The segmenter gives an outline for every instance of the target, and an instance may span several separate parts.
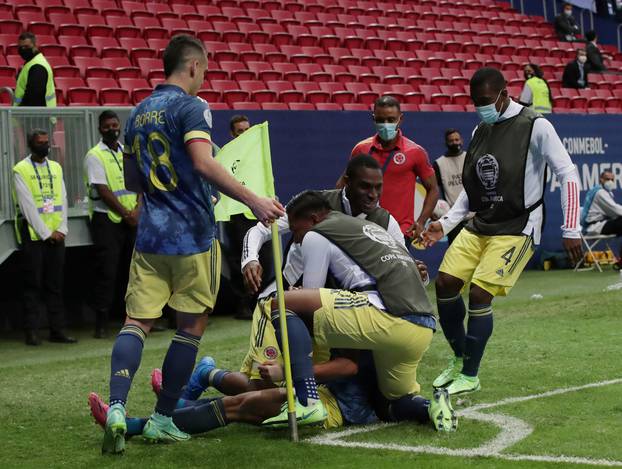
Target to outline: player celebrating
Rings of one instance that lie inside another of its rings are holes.
[[[485,347],[493,328],[492,304],[493,297],[507,295],[527,263],[540,239],[543,217],[543,200],[546,166],[550,166],[561,183],[561,198],[564,215],[563,244],[573,260],[581,258],[579,215],[579,181],[577,171],[551,123],[535,112],[509,99],[504,76],[495,68],[481,68],[473,76],[470,83],[471,98],[482,121],[475,131],[466,156],[462,177],[464,189],[451,209],[440,221],[431,224],[422,236],[429,247],[459,224],[472,210],[475,214],[448,249],[441,264],[436,282],[437,306],[444,334],[454,353],[449,365],[433,383],[435,387],[446,387],[450,395],[480,390],[478,371]],[[470,281],[468,320],[466,334],[464,329],[465,308],[460,291]]]
[[[297,412],[312,412],[318,408],[317,389],[310,360],[311,340],[307,329],[312,330],[316,344],[321,347],[372,351],[379,390],[385,398],[405,407],[418,407],[424,404],[412,398],[420,389],[416,379],[417,366],[430,342],[435,325],[432,309],[414,261],[403,246],[376,224],[333,211],[325,199],[317,192],[307,191],[294,198],[286,207],[294,242],[300,243],[303,262],[303,290],[287,291],[285,295],[288,331],[291,338],[290,350],[297,401]],[[277,339],[280,340],[279,312],[273,299],[271,317]],[[329,271],[343,290],[324,290]],[[284,408],[282,414],[264,422],[268,424],[287,422],[287,412]],[[451,413],[448,401],[447,413]]]
[[[207,314],[213,307],[219,286],[220,266],[219,247],[214,238],[215,224],[209,183],[213,183],[225,194],[248,205],[259,220],[267,223],[284,214],[281,205],[268,198],[259,197],[240,184],[219,164],[212,158],[211,132],[211,115],[207,102],[195,97],[203,82],[207,64],[206,52],[201,42],[191,36],[179,35],[172,38],[163,55],[166,83],[158,86],[152,94],[134,109],[126,125],[126,163],[130,163],[126,175],[128,189],[144,194],[126,299],[127,319],[115,342],[111,356],[110,407],[107,416],[102,452],[121,453],[124,449],[124,435],[126,431],[125,406],[132,379],[140,364],[144,339],[166,303],[177,312],[178,328],[163,363],[163,387],[154,412],[144,428],[143,435],[149,442],[187,440],[189,435],[178,430],[170,418],[183,386],[191,375],[200,339],[207,322]]]

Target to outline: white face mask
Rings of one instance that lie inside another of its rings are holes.
[[[564,14],[567,16],[572,16],[572,10],[564,10]]]
[[[610,192],[616,189],[616,185],[615,181],[609,180],[603,184],[603,186],[606,190]]]

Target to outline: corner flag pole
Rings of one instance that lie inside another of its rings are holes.
[[[280,239],[276,220],[271,226],[273,254],[277,289],[277,296],[282,343],[282,354],[284,362],[284,366],[286,385],[288,409],[288,418],[290,433],[291,441],[298,442],[298,433],[294,392],[293,385],[289,347],[285,305],[284,296],[284,289],[282,275],[282,261]]]

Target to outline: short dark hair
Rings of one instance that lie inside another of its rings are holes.
[[[19,35],[18,40],[28,40],[28,39],[32,40],[33,43],[36,43],[36,37],[34,33],[28,31],[24,31],[26,32],[23,32]]]
[[[604,169],[601,173],[599,177],[602,178],[604,177],[604,175],[609,173],[613,174],[613,173],[612,169]]]
[[[230,129],[233,133],[235,124],[239,123],[240,122],[249,122],[248,116],[239,114],[238,115],[234,115],[230,120]]]
[[[496,90],[502,90],[506,85],[506,81],[501,71],[493,67],[482,67],[475,72],[470,81],[470,89],[476,89],[486,85],[490,86]]]
[[[359,154],[351,158],[347,166],[345,171],[345,175],[349,178],[355,177],[355,175],[360,168],[368,168],[372,169],[381,170],[379,163],[371,156],[366,154]]]
[[[563,8],[567,7],[571,7],[571,9],[573,5],[572,4],[568,2],[564,2],[563,7]]]
[[[48,131],[41,129],[33,129],[27,136],[27,143],[30,148],[33,144],[36,137],[44,135],[48,135]]]
[[[167,78],[182,67],[192,54],[206,54],[206,52],[202,42],[198,39],[189,35],[184,34],[180,34],[174,36],[170,41],[163,54],[164,73]]]
[[[541,78],[541,80],[544,76],[544,74],[540,66],[534,63],[528,63],[528,67],[529,66],[534,70],[534,74],[537,78]]]
[[[587,42],[590,42],[596,39],[597,34],[596,33],[594,30],[590,30],[585,33],[585,37]]]
[[[581,48],[577,48],[575,52],[578,57],[579,52],[585,53],[586,55],[586,49],[582,47]]]
[[[306,190],[294,196],[289,202],[285,208],[289,218],[296,218],[302,216],[307,216],[315,212],[331,211],[331,207],[325,198],[319,191]]]
[[[374,109],[381,107],[395,107],[401,112],[400,106],[400,102],[395,97],[388,95],[383,95],[375,100],[374,105]]]
[[[116,119],[120,121],[119,117],[116,112],[115,112],[111,110],[105,110],[99,115],[99,119],[98,119],[100,129],[102,126],[104,121],[110,119]]]
[[[460,134],[460,133],[457,129],[453,128],[450,128],[445,131],[445,140],[447,140],[447,139],[451,134],[456,133]]]

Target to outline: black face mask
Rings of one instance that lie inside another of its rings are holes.
[[[462,145],[458,144],[454,144],[452,145],[448,145],[447,147],[449,151],[450,154],[454,154],[455,155],[460,153],[462,149]]]
[[[23,46],[18,48],[18,52],[21,57],[27,62],[31,60],[36,54],[35,55],[34,49],[27,47]]]
[[[49,153],[50,146],[46,144],[47,145],[36,145],[31,147],[32,154],[42,158],[46,157],[50,154]]]
[[[113,142],[117,141],[120,135],[120,130],[116,129],[109,129],[109,130],[100,133],[102,134],[103,140],[109,142]]]
[[[527,80],[533,77],[534,75],[530,73],[526,73],[524,74],[525,80]]]

